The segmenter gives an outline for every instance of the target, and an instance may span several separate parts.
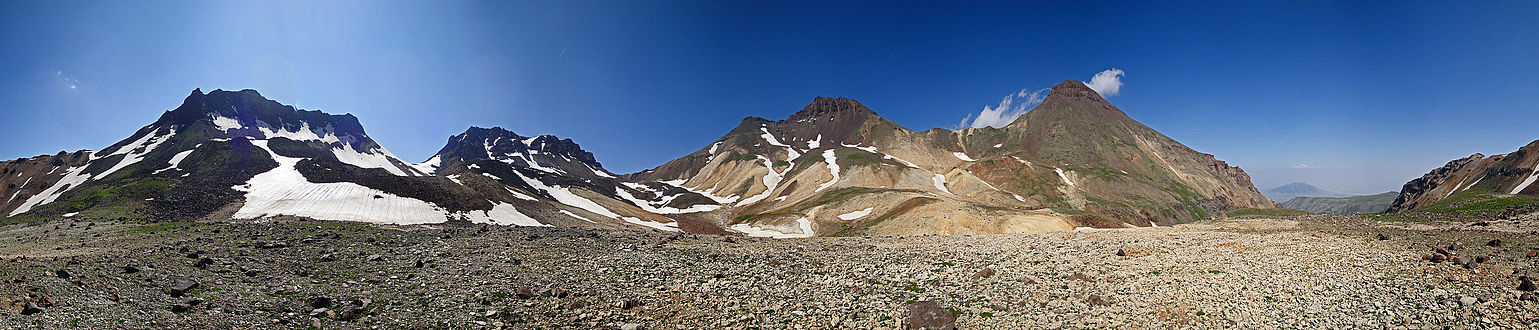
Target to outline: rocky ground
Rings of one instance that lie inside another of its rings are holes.
[[[393,226],[311,221],[195,223],[146,223],[100,220],[64,220],[0,225],[0,328],[620,328],[904,328],[913,325],[953,325],[958,328],[1173,328],[1332,328],[1529,327],[1539,321],[1539,305],[1522,284],[1539,259],[1539,235],[1507,227],[1501,231],[1459,222],[1392,222],[1352,216],[1307,216],[1282,219],[1226,220],[1157,228],[1094,230],[1022,235],[775,239],[642,232],[464,226]]]

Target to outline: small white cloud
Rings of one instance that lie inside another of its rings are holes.
[[[1097,73],[1085,85],[1095,91],[1103,97],[1113,96],[1118,94],[1122,85],[1121,77],[1124,75],[1124,70],[1114,68]]]
[[[1299,164],[1294,164],[1289,166],[1290,169],[1305,169],[1316,168],[1318,167],[1305,163],[1297,163]]]
[[[958,124],[957,128],[1004,127],[1029,110],[1039,104],[1044,100],[1050,89],[1045,88],[1033,91],[1026,89],[1005,96],[998,105],[991,107],[987,106],[979,113],[975,115],[970,113]]]
[[[56,70],[56,75],[65,86],[70,89],[77,89],[79,85],[79,80],[69,77],[64,75],[62,71]]]

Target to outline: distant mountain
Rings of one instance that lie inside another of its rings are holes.
[[[1445,165],[1405,184],[1400,194],[1388,209],[1392,212],[1411,210],[1432,205],[1459,192],[1469,191],[1483,196],[1465,196],[1465,199],[1497,199],[1515,195],[1539,196],[1539,185],[1534,184],[1539,178],[1539,139],[1511,153],[1489,156],[1477,153],[1467,157],[1451,161]]]
[[[1290,199],[1282,204],[1284,208],[1300,210],[1320,214],[1364,214],[1384,212],[1400,193],[1398,192],[1387,192],[1382,194],[1343,197],[1295,197]]]
[[[1341,193],[1325,190],[1306,183],[1296,182],[1269,189],[1263,193],[1274,201],[1286,201],[1296,197],[1345,197],[1350,195]]]
[[[625,175],[611,173],[577,143],[550,135],[525,136],[500,128],[472,128],[451,137],[439,152],[422,163],[405,163],[368,137],[356,117],[298,109],[269,100],[252,90],[192,92],[182,104],[129,137],[102,150],[55,154],[0,162],[1,214],[22,218],[99,217],[169,220],[282,218],[290,217],[402,224],[454,222],[620,229],[624,228],[780,237],[997,233],[1050,231],[1086,227],[1152,226],[1206,219],[1234,209],[1278,207],[1254,188],[1244,171],[1191,149],[1131,119],[1080,82],[1067,81],[1053,88],[1042,104],[1003,128],[907,130],[851,99],[820,97],[783,121],[751,117],[712,144],[653,169]]]

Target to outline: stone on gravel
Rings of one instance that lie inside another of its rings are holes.
[[[132,274],[141,271],[140,266],[136,263],[128,263],[121,268],[123,273],[128,274]]]
[[[637,330],[641,329],[641,325],[634,323],[628,323],[621,326],[621,330]]]
[[[519,287],[515,289],[515,294],[518,298],[523,299],[529,299],[534,297],[535,295],[531,288],[527,287]]]
[[[1475,304],[1479,302],[1477,298],[1465,296],[1460,298],[1459,299],[1460,304],[1464,306],[1470,306]]]
[[[64,269],[59,269],[54,272],[55,276],[56,276],[60,278],[67,279],[72,277],[72,274],[68,271]]]
[[[986,268],[976,273],[970,277],[974,280],[977,280],[989,277],[995,275],[995,270],[992,268]]]
[[[188,291],[199,286],[201,284],[194,280],[186,278],[179,278],[175,280],[170,288],[170,293],[172,297],[181,297]]]
[[[1530,277],[1526,276],[1520,277],[1520,284],[1517,289],[1523,291],[1534,291],[1539,288],[1535,284]]]
[[[913,303],[908,306],[909,316],[907,320],[907,329],[955,329],[956,316],[950,311],[940,307],[938,303],[934,301],[927,300]]]
[[[1499,239],[1492,239],[1486,243],[1486,246],[1493,247],[1497,247],[1501,246],[1503,242]]]
[[[20,313],[23,315],[29,315],[39,313],[44,310],[34,302],[30,300],[26,300]]]
[[[1109,299],[1103,296],[1094,294],[1087,295],[1086,301],[1088,304],[1100,306],[1108,306],[1112,304]]]
[[[314,297],[309,300],[309,305],[313,308],[326,308],[331,307],[334,301],[333,298],[322,296],[318,297]]]
[[[1388,240],[1389,238],[1389,236],[1383,233],[1378,233],[1377,235],[1377,239],[1380,240]]]

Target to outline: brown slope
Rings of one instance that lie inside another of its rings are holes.
[[[1539,195],[1539,172],[1539,139],[1511,153],[1489,156],[1477,153],[1467,157],[1451,161],[1443,166],[1405,184],[1396,200],[1389,208],[1388,212],[1406,211],[1433,204],[1456,193],[1472,189],[1483,190],[1495,195]]]
[[[1058,230],[1081,226],[1119,226],[1190,221],[1239,207],[1276,207],[1249,183],[1249,177],[1242,171],[1178,143],[1133,120],[1077,81],[1057,86],[1043,104],[1006,128],[913,131],[886,120],[852,99],[820,97],[784,121],[747,118],[736,129],[701,150],[658,167],[624,177],[632,181],[671,181],[727,202],[715,217],[721,226],[746,225],[798,233],[797,219],[809,219],[818,235],[987,233]],[[823,153],[835,154],[840,174],[835,182]],[[851,221],[837,216],[870,209],[869,215]]]

